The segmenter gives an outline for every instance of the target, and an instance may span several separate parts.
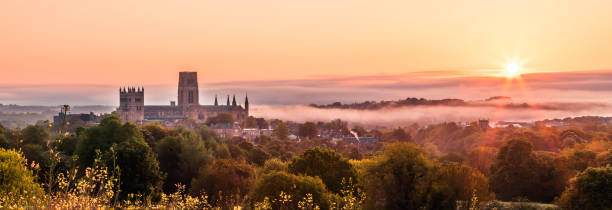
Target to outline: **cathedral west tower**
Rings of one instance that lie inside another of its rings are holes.
[[[178,105],[186,107],[188,106],[199,105],[199,94],[198,89],[197,72],[179,72],[178,96]]]

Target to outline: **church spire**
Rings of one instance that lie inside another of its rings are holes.
[[[234,94],[232,102],[232,106],[237,106],[235,95]]]
[[[227,106],[230,106],[230,98],[228,94],[227,97]]]
[[[214,106],[218,106],[217,95],[215,95],[215,97]]]
[[[247,92],[245,99],[245,109],[247,113],[248,116],[249,105],[248,98],[248,94]]]

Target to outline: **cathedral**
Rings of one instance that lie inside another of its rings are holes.
[[[179,123],[188,120],[192,120],[198,123],[204,123],[208,117],[213,117],[223,112],[232,114],[236,122],[244,122],[249,115],[249,107],[248,96],[245,97],[244,107],[237,104],[235,96],[232,99],[231,104],[229,94],[225,105],[219,105],[216,95],[214,105],[199,105],[199,95],[197,77],[197,72],[179,72],[178,97],[178,103],[171,101],[170,105],[158,106],[144,105],[144,88],[138,88],[134,87],[126,88],[120,88],[120,105],[117,109],[117,112],[123,121],[128,121],[137,124],[141,124],[149,122],[166,122]]]

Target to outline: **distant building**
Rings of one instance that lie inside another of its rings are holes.
[[[272,135],[273,131],[272,129],[268,129],[250,128],[244,128],[246,129],[242,129],[242,133],[241,137],[247,140],[254,140],[261,135],[268,135],[268,136]]]
[[[342,140],[349,143],[372,143],[380,141],[376,138],[370,137],[359,137],[359,139],[358,139],[354,137],[346,137]]]
[[[128,87],[130,88],[120,88],[119,93],[120,101],[120,105],[116,110],[122,120],[138,124],[149,122],[166,122],[175,124],[183,122],[187,120],[191,120],[197,123],[204,123],[207,118],[215,116],[220,113],[225,112],[232,114],[234,118],[237,122],[243,122],[249,115],[249,107],[248,96],[245,97],[244,107],[238,105],[234,96],[230,105],[230,97],[228,94],[226,105],[219,105],[216,95],[214,105],[199,105],[199,95],[197,77],[197,72],[179,72],[178,97],[178,104],[172,100],[169,106],[148,106],[144,104],[144,88]]]
[[[79,114],[66,114],[62,112],[53,117],[53,126],[54,130],[59,130],[61,129],[67,131],[72,131],[78,127],[84,127],[89,126],[98,125],[103,118],[109,114],[103,114],[97,115],[92,112],[88,114],[83,113]]]
[[[510,127],[510,126],[515,127],[521,128],[522,127],[529,127],[534,125],[533,123],[525,122],[512,122],[500,121],[495,124],[495,127],[501,128]]]
[[[481,130],[485,131],[489,129],[490,128],[489,123],[491,122],[487,119],[481,119],[483,120],[479,120],[478,123],[479,126]]]
[[[211,126],[210,129],[212,130],[220,136],[218,137],[225,138],[240,137],[242,134],[242,130],[240,126],[238,124],[234,123],[219,123]]]

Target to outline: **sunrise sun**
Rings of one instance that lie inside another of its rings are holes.
[[[521,67],[518,63],[514,62],[511,62],[506,65],[505,70],[503,75],[508,78],[514,78],[518,76],[520,76]]]

